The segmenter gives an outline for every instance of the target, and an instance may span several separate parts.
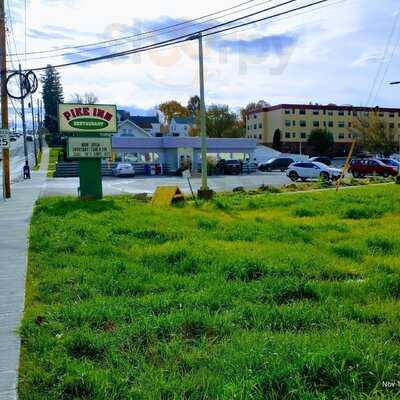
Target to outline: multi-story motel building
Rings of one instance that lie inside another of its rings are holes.
[[[367,119],[372,112],[377,112],[382,120],[394,133],[400,144],[400,108],[373,108],[330,105],[319,105],[282,104],[268,107],[247,114],[246,133],[247,138],[257,139],[260,144],[272,147],[275,132],[279,129],[281,133],[281,152],[310,154],[311,150],[307,143],[310,133],[315,129],[321,128],[329,130],[334,135],[335,145],[333,151],[337,156],[346,154],[352,143],[355,133],[354,124],[361,120]]]

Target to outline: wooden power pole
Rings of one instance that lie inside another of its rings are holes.
[[[7,73],[6,46],[6,26],[5,15],[4,0],[0,0],[0,72],[1,88],[0,92],[1,96],[1,111],[2,129],[9,129],[8,114],[8,97],[6,85]],[[8,148],[3,148],[3,182],[4,198],[11,198],[10,166],[10,153]]]

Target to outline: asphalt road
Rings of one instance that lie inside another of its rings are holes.
[[[12,181],[22,178],[23,174],[23,167],[25,162],[24,151],[23,139],[22,136],[15,142],[10,142],[10,173]],[[33,142],[27,142],[28,148],[29,163],[32,169],[34,163],[34,149]],[[0,187],[2,187],[3,171],[3,165],[1,160],[0,162]]]
[[[190,188],[188,182],[182,178],[176,177],[139,177],[134,179],[126,178],[103,178],[103,191],[105,195],[130,194],[134,194],[145,193],[152,194],[158,186],[177,186],[186,193],[190,195]],[[247,189],[254,189],[259,187],[264,184],[279,187],[291,182],[284,173],[276,172],[265,174],[259,173],[251,175],[209,177],[209,185],[211,189],[217,192],[231,191],[235,188],[241,186]],[[60,178],[58,179],[49,179],[46,184],[46,187],[42,193],[44,196],[67,195],[77,195],[77,189],[79,185],[79,178]],[[201,178],[192,178],[191,181],[193,191],[197,192],[201,185]]]

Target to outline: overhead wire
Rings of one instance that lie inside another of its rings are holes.
[[[101,41],[94,42],[86,44],[65,47],[54,49],[43,50],[39,51],[34,51],[27,54],[30,55],[48,53],[59,51],[68,50],[79,48],[83,48],[95,46],[102,44],[110,43],[119,41],[132,39],[132,38],[155,33],[161,32],[168,29],[189,24],[196,21],[220,14],[224,12],[232,10],[254,2],[255,0],[249,0],[231,7],[199,17],[189,20],[178,23],[168,26],[159,28],[145,32],[118,38]],[[22,55],[24,54],[10,54],[10,56]]]
[[[128,43],[126,38],[114,39],[115,41],[125,40],[121,43],[116,43],[105,46],[90,48],[86,48],[82,46],[82,50],[76,52],[64,53],[56,54],[48,56],[33,57],[29,58],[29,61],[34,61],[42,59],[56,58],[77,55],[84,53],[92,52],[107,49],[118,47],[125,46],[132,43],[144,40],[148,40],[156,37],[160,35],[160,34],[153,34],[148,37],[141,37],[147,35],[147,33],[140,33],[142,34],[132,35],[131,38],[137,37],[136,39],[129,42]],[[178,28],[167,30],[161,34],[164,35],[175,32],[183,31],[183,30],[197,26],[200,26],[209,23],[213,21],[217,21],[228,16],[234,15],[274,1],[275,0],[266,0],[240,10],[219,16],[218,18],[214,18],[206,20],[205,21]],[[49,52],[47,51],[43,52],[39,52],[27,53],[30,54],[43,54]],[[161,28],[155,31],[163,30],[169,28],[167,27],[165,28]],[[150,31],[149,33],[156,32],[154,31]],[[59,49],[53,51],[60,51]],[[184,23],[180,23],[179,26]]]
[[[61,68],[106,60],[115,58],[124,57],[129,55],[169,46],[173,44],[177,44],[196,39],[200,34],[206,37],[236,29],[256,23],[268,20],[318,5],[329,1],[331,0],[319,0],[314,2],[264,17],[227,28],[223,28],[228,25],[261,13],[263,11],[260,11],[218,25],[188,34],[156,43],[154,44],[132,49],[103,56],[54,65],[55,68]],[[269,8],[268,10],[274,9],[294,2],[298,0],[290,0]],[[34,71],[39,71],[44,70],[48,67],[39,67],[31,69]],[[210,32],[220,27],[223,29],[214,32]]]

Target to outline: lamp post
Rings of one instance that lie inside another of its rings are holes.
[[[391,82],[390,85],[399,85],[400,83],[400,81],[393,81],[395,82]],[[400,133],[399,135],[399,154],[400,152]]]
[[[199,68],[200,90],[200,116],[201,138],[201,150],[202,164],[201,173],[202,177],[201,182],[202,182],[201,187],[198,193],[199,198],[207,200],[211,199],[214,193],[209,189],[208,185],[207,156],[207,143],[206,120],[205,93],[204,84],[204,62],[203,43],[203,39],[201,31],[200,33],[189,38],[192,40],[198,40],[199,44]]]

